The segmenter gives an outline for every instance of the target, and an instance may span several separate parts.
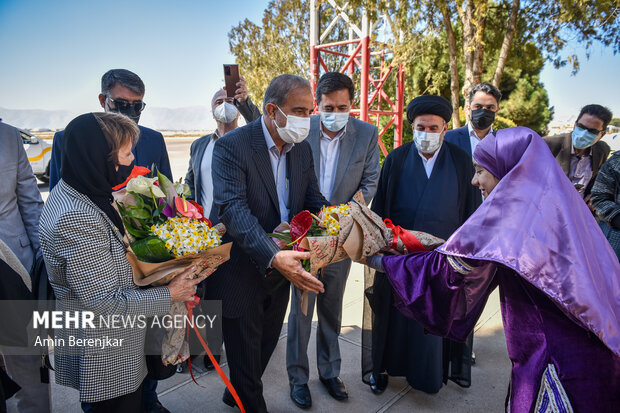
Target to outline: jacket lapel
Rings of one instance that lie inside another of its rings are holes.
[[[595,144],[591,147],[592,163],[593,176],[597,175],[598,172],[604,160],[602,160],[603,154],[603,152],[601,147],[602,146],[597,143]]]
[[[467,153],[471,156],[472,156],[471,149],[471,140],[469,134],[469,130],[467,126],[465,126],[461,134],[461,147],[466,149]]]
[[[195,179],[194,192],[195,190],[195,198],[197,203],[201,204],[202,202],[201,196],[202,182],[201,166],[205,151],[208,146],[211,142],[212,136],[208,135],[204,142],[201,142],[199,147],[197,149],[197,155],[194,159],[194,163],[193,167]]]
[[[289,219],[299,211],[303,209],[303,205],[305,200],[305,191],[299,190],[305,187],[305,183],[303,181],[302,172],[302,168],[298,167],[304,162],[300,158],[300,147],[303,143],[297,144],[286,154],[287,178],[289,181]],[[291,188],[295,188],[297,190],[291,190]],[[298,198],[302,196],[302,200]]]
[[[332,190],[332,194],[336,193],[337,189],[342,181],[349,166],[356,141],[356,132],[355,125],[350,118],[345,134],[341,137],[336,173]]]
[[[262,122],[260,118],[254,122],[252,133],[252,146],[254,151],[252,158],[266,188],[270,198],[276,210],[279,212],[279,205],[276,187],[266,142],[262,129]]]
[[[559,163],[563,170],[567,176],[570,172],[572,138],[570,133],[566,133],[565,136],[562,147],[562,149],[560,152],[560,156]]]
[[[315,115],[311,117],[311,125],[310,134],[307,140],[310,145],[313,157],[314,167],[315,173],[318,179],[320,179],[320,141],[321,131],[320,116]]]

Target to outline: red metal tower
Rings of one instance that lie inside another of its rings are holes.
[[[385,14],[372,24],[365,10],[362,10],[361,29],[351,21],[346,12],[349,8],[347,3],[343,6],[338,6],[335,0],[329,0],[324,4],[333,9],[335,16],[323,33],[319,35],[319,10],[316,0],[310,0],[310,82],[314,93],[322,69],[326,72],[330,71],[320,54],[327,53],[346,58],[344,65],[338,69],[341,73],[348,73],[351,77],[357,68],[360,72],[360,107],[351,111],[352,115],[358,116],[361,120],[375,124],[380,127],[380,118],[388,116],[389,120],[385,126],[379,129],[379,144],[385,156],[388,152],[381,139],[383,135],[390,127],[394,126],[394,149],[402,144],[404,98],[404,74],[402,64],[395,68],[386,57],[389,52],[386,42],[387,32],[395,33],[393,25],[389,15]],[[349,40],[330,43],[322,43],[340,19],[349,27]],[[397,77],[395,96],[390,94],[384,90],[385,81],[394,73]],[[383,29],[384,38],[383,42],[371,40],[371,35],[380,25]],[[378,56],[379,66],[371,67],[371,56]],[[388,104],[389,110],[381,109],[382,101]],[[349,45],[347,54],[341,51],[343,45]],[[370,121],[374,116],[374,122]]]

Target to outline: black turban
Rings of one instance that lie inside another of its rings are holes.
[[[440,96],[432,95],[422,95],[411,100],[407,107],[406,112],[408,121],[412,123],[417,116],[425,114],[430,114],[442,117],[446,122],[450,122],[453,110],[450,101]]]

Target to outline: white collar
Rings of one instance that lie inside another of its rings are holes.
[[[467,124],[469,136],[478,140],[482,140],[478,136],[470,122],[467,123]],[[492,125],[489,131],[485,137],[494,132]]]
[[[321,137],[324,138],[331,140],[336,140],[341,139],[343,138],[347,128],[348,124],[343,127],[334,138],[332,138],[328,135],[326,133],[324,129],[324,126],[321,121],[320,123]]]
[[[272,150],[274,148],[278,149],[269,131],[266,126],[264,119],[264,115],[262,115],[261,118],[261,123],[267,146],[268,150]],[[281,154],[286,153],[292,149],[295,144],[293,143],[285,143],[285,146],[284,144]]]
[[[419,156],[423,160],[424,164],[426,164],[430,162],[434,162],[436,159],[442,147],[441,145],[434,153],[431,157],[427,159],[420,151],[417,151]]]

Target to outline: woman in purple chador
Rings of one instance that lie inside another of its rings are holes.
[[[369,265],[383,268],[394,290],[396,307],[404,314],[419,321],[430,333],[463,341],[474,327],[492,290],[499,285],[502,314],[509,356],[513,365],[506,410],[512,412],[617,412],[620,405],[620,264],[589,210],[561,169],[543,141],[535,132],[522,127],[501,130],[485,138],[475,149],[476,173],[472,182],[481,189],[486,201],[438,250],[402,256],[370,257]]]

